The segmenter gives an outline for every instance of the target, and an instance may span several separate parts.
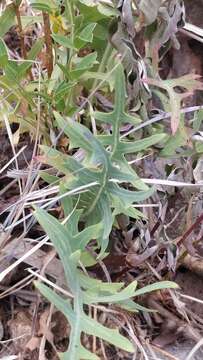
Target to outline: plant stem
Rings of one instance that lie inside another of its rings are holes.
[[[48,76],[50,79],[53,69],[53,59],[52,44],[51,31],[50,27],[50,23],[49,14],[45,12],[42,12],[43,16],[44,28],[45,39],[46,49],[46,64]]]
[[[203,212],[190,227],[183,235],[179,241],[178,242],[178,246],[180,246],[180,244],[184,243],[184,242],[188,237],[195,229],[196,228],[203,222]]]
[[[25,59],[27,59],[27,55],[24,41],[24,37],[22,25],[21,18],[20,14],[19,7],[18,5],[13,5],[15,6],[15,10],[17,21],[19,32],[20,40],[21,52],[21,56]]]
[[[66,0],[66,6],[69,19],[71,30],[71,34],[70,34],[72,45],[74,42],[74,21],[72,7],[70,1],[71,0]],[[70,70],[71,68],[71,61],[73,54],[73,49],[69,49],[69,53],[68,64]]]
[[[99,72],[97,73],[103,72],[105,71],[105,67],[110,55],[111,51],[112,51],[112,47],[109,41],[108,43],[104,53],[100,64],[97,72]],[[95,91],[93,90],[97,87],[99,79],[95,79],[93,83],[92,89],[90,90]]]

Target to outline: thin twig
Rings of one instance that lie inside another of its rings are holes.
[[[163,355],[167,357],[167,359],[172,360],[179,360],[179,359],[171,354],[160,348],[159,347],[152,344],[149,345],[155,349],[155,350],[159,352]]]
[[[133,128],[121,136],[120,139],[124,138],[129,135],[145,127],[153,124],[162,120],[170,118],[172,114],[171,112],[165,113],[167,112],[162,112],[162,113],[148,120],[134,128]],[[183,114],[189,113],[201,110],[203,109],[203,105],[199,105],[201,106],[196,106],[184,108],[180,110],[180,113]]]
[[[178,240],[178,245],[182,244],[195,229],[196,228],[203,222],[203,212],[197,219],[190,227],[183,235],[179,241]]]
[[[21,291],[22,289],[33,281],[32,277],[34,276],[31,274],[29,275],[21,280],[15,284],[7,288],[6,286],[0,285],[0,289],[3,290],[4,290],[0,295],[0,299],[4,299],[3,298],[8,296],[12,294],[16,294],[17,292],[17,296],[20,292],[25,294],[26,289],[22,292]]]
[[[179,296],[187,299],[191,301],[193,301],[199,303],[203,305],[203,300],[196,298],[195,297],[184,294],[179,293]]]

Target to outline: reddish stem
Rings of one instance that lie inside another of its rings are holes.
[[[46,51],[46,64],[48,75],[49,79],[50,78],[53,70],[53,62],[52,43],[51,30],[50,23],[49,14],[45,12],[41,13],[43,14],[44,30],[45,37]]]
[[[193,231],[197,226],[201,224],[202,221],[203,223],[203,212],[197,219],[183,235],[182,238],[178,241],[178,245],[182,244],[188,237]]]

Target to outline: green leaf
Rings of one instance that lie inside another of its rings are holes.
[[[99,4],[98,2],[98,7],[97,7],[99,12],[104,15],[108,17],[117,16],[119,16],[120,15],[118,10],[114,7],[109,6],[103,3],[102,5],[101,1]]]
[[[77,350],[78,360],[82,359],[83,360],[100,360],[100,359],[97,355],[92,353],[85,348],[84,348],[81,344]],[[70,356],[69,352],[64,352],[66,353],[61,353],[59,354],[59,358],[62,360],[70,360]]]
[[[65,314],[68,319],[69,323],[72,324],[74,323],[74,313],[71,306],[70,301],[64,299],[53,291],[53,290],[41,282],[37,281],[34,282],[34,283],[37,289],[39,289],[43,296],[45,297],[56,306],[56,308],[62,312],[64,314]]]
[[[168,289],[176,289],[180,287],[175,283],[170,281],[159,281],[161,282],[154,283],[150,285],[148,285],[140,289],[139,289],[135,292],[135,296],[138,296],[143,295],[150,292],[159,290]]]
[[[71,332],[69,338],[69,344],[68,351],[62,354],[64,360],[69,360],[72,358],[78,360],[80,360],[79,355],[79,349],[81,345],[80,342],[81,330],[81,322],[82,318],[81,314],[80,309],[73,309],[77,311],[75,312],[74,312],[69,301],[65,300],[54,292],[54,291],[43,284],[38,282],[35,283],[36,286],[44,296],[60,310],[66,317],[71,326]],[[75,298],[74,301],[75,303]]]
[[[117,186],[117,184],[109,183],[108,186],[110,192],[111,190],[111,194],[115,196],[121,201],[123,202],[123,205],[131,204],[134,202],[138,202],[143,201],[150,197],[154,192],[154,189],[152,188],[147,191],[130,191]]]
[[[80,0],[78,3],[78,7],[80,11],[80,13],[84,15],[85,20],[87,24],[90,23],[97,23],[101,20],[107,17],[106,16],[106,15],[101,12],[98,11],[98,8],[94,0]]]
[[[180,123],[181,115],[181,103],[186,97],[190,96],[196,90],[203,90],[203,86],[202,82],[198,80],[200,75],[193,74],[189,74],[176,79],[160,80],[148,79],[149,84],[159,87],[165,90],[168,96],[171,109],[171,126],[172,134],[174,135],[178,129]],[[181,87],[183,91],[179,94],[176,90],[177,87]]]
[[[199,153],[203,153],[203,143],[201,142],[197,142],[196,141],[195,148],[198,154]]]
[[[36,41],[29,52],[28,51],[26,62],[20,64],[19,67],[19,77],[23,77],[27,70],[33,65],[34,61],[39,53],[40,53],[43,47],[44,43],[44,39],[40,39]],[[30,61],[30,62],[28,61],[29,59]]]
[[[84,300],[85,302],[90,304],[93,303],[113,303],[117,302],[124,301],[132,297],[134,297],[135,291],[135,290],[137,287],[137,281],[134,281],[126,287],[124,289],[117,293],[112,295],[106,295],[94,293],[94,291],[88,291],[85,293]]]
[[[96,5],[94,0],[78,0],[83,4],[84,4],[88,7],[95,7]]]
[[[97,259],[92,255],[88,252],[87,251],[83,251],[81,254],[80,260],[84,267],[85,266],[86,268],[91,267],[97,264]]]
[[[123,336],[119,334],[118,330],[110,329],[102,325],[94,320],[89,318],[88,316],[84,315],[82,320],[84,330],[87,334],[98,337],[123,350],[129,352],[134,352],[134,348],[132,344],[128,339]]]
[[[45,12],[47,12],[51,14],[53,10],[55,10],[57,6],[55,2],[56,1],[50,0],[33,0],[31,3],[32,8],[35,9]]]
[[[56,102],[57,103],[63,99],[68,95],[70,89],[71,89],[77,84],[73,82],[69,82],[63,81],[65,82],[60,83],[58,87],[55,89],[54,94],[54,98]]]
[[[97,355],[92,353],[86,349],[82,346],[79,349],[79,358],[85,360],[100,360],[100,359]],[[62,358],[63,360],[63,357]]]
[[[21,19],[22,25],[23,29],[24,29],[29,26],[35,25],[37,23],[42,23],[43,21],[43,16],[39,15],[34,16],[32,15],[27,15],[23,16],[22,14]]]
[[[49,184],[52,184],[57,185],[57,184],[60,180],[60,178],[56,176],[52,175],[42,171],[40,171],[39,174],[42,179]]]
[[[76,58],[75,63],[75,68],[70,73],[71,76],[75,76],[73,75],[77,74],[81,75],[86,69],[89,69],[94,66],[93,65],[97,63],[96,58],[97,60],[97,54],[96,52],[88,54],[84,57],[79,58],[79,57]]]
[[[43,209],[37,208],[34,213],[35,217],[46,232],[50,239],[53,243],[60,257],[63,264],[64,269],[69,287],[74,291],[77,285],[76,271],[76,267],[74,263],[70,259],[73,252],[72,249],[72,245],[73,239],[67,230],[59,221],[49,214]]]
[[[21,84],[20,81],[19,65],[14,61],[8,61],[8,64],[6,65],[4,69],[5,75],[0,77],[0,84],[4,87],[8,89],[12,89],[13,94],[15,94],[18,100],[22,101],[22,98],[26,99],[27,101],[32,107],[33,109],[37,108],[32,98],[32,95],[27,92]]]
[[[201,127],[201,125],[203,121],[203,111],[201,108],[200,110],[195,112],[193,122],[193,127],[194,131],[199,131]]]
[[[60,45],[64,46],[65,48],[74,49],[74,50],[76,49],[70,38],[66,36],[58,34],[53,34],[52,32],[52,35],[51,35],[55,42],[59,44]]]
[[[77,58],[76,66],[76,70],[84,70],[92,67],[96,62],[97,57],[97,53],[96,52],[92,52],[94,53],[91,53],[87,55],[86,56],[81,58]]]
[[[63,129],[65,134],[70,138],[70,147],[72,148],[77,147],[75,148],[80,147],[84,149],[89,154],[91,154],[93,159],[97,162],[101,161],[105,161],[105,158],[108,156],[98,140],[95,138],[88,128],[70,119],[64,120],[62,116],[58,113],[54,111],[54,115],[57,122],[59,128]]]
[[[165,157],[169,157],[175,155],[178,150],[181,147],[187,144],[188,138],[188,134],[183,124],[183,121],[180,122],[179,128],[174,135],[175,136],[170,136],[166,142],[164,148],[161,150],[160,155]]]
[[[6,45],[3,39],[0,38],[0,66],[5,67],[3,66],[7,65],[8,61],[8,54]]]
[[[127,300],[117,303],[119,304],[117,305],[124,309],[128,311],[135,312],[140,312],[138,311],[147,312],[157,312],[154,310],[152,310],[140,305],[136,303],[131,299]]]
[[[0,37],[2,37],[3,39],[4,36],[8,31],[15,23],[15,9],[13,5],[14,4],[11,4],[7,6],[0,17]]]
[[[88,129],[84,127],[84,128],[79,124],[70,119],[66,119],[66,122],[63,118],[58,112],[54,112],[54,116],[57,122],[58,127],[62,129],[64,129],[64,133],[70,137],[71,143],[70,145],[72,148],[77,147],[81,147],[87,151],[87,152],[92,153],[92,145],[90,140],[93,137],[91,133]]]
[[[48,12],[50,15],[52,12],[52,11],[50,7],[46,4],[39,3],[37,4],[32,4],[32,8],[38,10],[42,11],[43,12]]]
[[[87,227],[77,235],[76,236],[75,242],[77,243],[76,248],[78,248],[78,246],[81,250],[85,249],[86,245],[88,244],[90,240],[95,239],[97,239],[102,235],[103,231],[103,227],[101,223],[100,223],[90,226]]]
[[[79,272],[79,277],[81,286],[85,289],[88,289],[95,293],[103,292],[107,292],[111,294],[114,294],[121,289],[124,285],[125,284],[121,282],[119,283],[112,283],[102,282],[102,281],[98,279],[92,278],[89,276],[82,274],[84,273]]]
[[[82,40],[86,42],[92,42],[93,38],[93,32],[97,24],[95,23],[89,23],[81,32],[78,37]]]
[[[113,111],[109,113],[105,113],[96,111],[94,114],[95,118],[100,121],[105,123],[112,124],[113,126],[113,135],[114,139],[116,138],[117,143],[117,139],[119,130],[119,126],[122,124],[128,123],[137,124],[141,122],[141,119],[135,117],[130,115],[125,112],[126,100],[125,79],[122,65],[120,64],[116,69],[114,74],[115,78],[115,96],[114,109]]]
[[[143,138],[143,139],[132,142],[128,142],[120,141],[120,142],[117,149],[117,155],[118,153],[122,154],[124,153],[126,154],[138,152],[146,149],[153,145],[154,145],[162,141],[166,136],[166,134],[155,134],[157,135],[153,135],[147,138]]]
[[[85,332],[89,335],[92,335],[100,338],[121,349],[128,352],[134,352],[134,348],[130,341],[119,333],[118,330],[110,329],[102,325],[96,321],[90,318],[83,313],[81,316],[80,328],[81,332]],[[36,286],[44,296],[50,300],[67,318],[70,323],[73,327],[76,321],[76,316],[71,308],[70,303],[66,301],[45,285],[41,283],[36,283]],[[63,353],[64,359],[70,359],[67,353]],[[67,354],[67,357],[64,355]]]

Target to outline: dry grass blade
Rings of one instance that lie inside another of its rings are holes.
[[[190,37],[202,43],[203,43],[203,29],[197,26],[190,23],[186,23],[184,27],[183,28],[182,30],[181,28],[181,32]]]
[[[186,299],[193,301],[198,303],[203,304],[203,300],[196,298],[195,297],[180,293],[179,292],[179,296]]]
[[[179,181],[174,181],[158,179],[150,179],[142,178],[142,181],[146,183],[146,184],[159,185],[168,186],[181,187],[201,187],[199,188],[203,187],[203,182],[197,183],[196,184],[183,182]]]
[[[170,118],[172,114],[171,112],[165,113],[167,112],[161,112],[161,114],[154,117],[142,123],[134,128],[131,129],[122,135],[121,135],[120,139],[122,139],[133,133],[153,124],[163,120],[166,119]],[[199,105],[201,106],[196,106],[188,107],[181,109],[181,113],[184,114],[198,111],[203,109],[203,105]]]
[[[23,146],[8,162],[0,169],[0,174],[2,174],[9,166],[14,160],[16,160],[19,155],[25,150],[27,146]]]
[[[185,360],[190,360],[194,359],[195,354],[203,345],[203,338],[199,340],[199,341],[193,348],[188,355]]]
[[[41,208],[45,208],[68,196],[75,194],[80,194],[80,193],[88,191],[88,189],[94,186],[98,185],[98,182],[93,182],[79,187],[75,189],[69,191],[61,195],[56,197],[49,201],[47,201],[47,203],[42,206],[41,207]],[[11,229],[12,229],[26,220],[32,217],[34,215],[31,213],[29,214],[24,216],[23,219],[17,221],[6,227],[4,230],[7,231]],[[32,206],[32,202],[28,204]]]
[[[166,360],[180,360],[180,359],[164,350],[156,346],[151,344],[150,346],[153,348],[154,348],[155,351],[160,353],[160,354],[166,358]]]

